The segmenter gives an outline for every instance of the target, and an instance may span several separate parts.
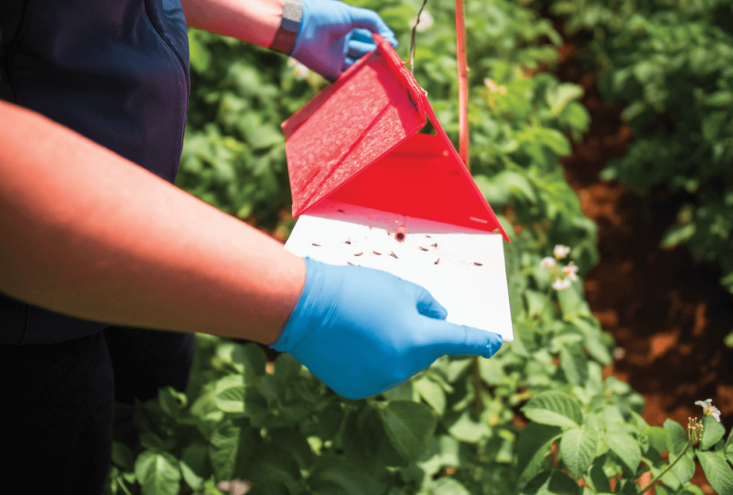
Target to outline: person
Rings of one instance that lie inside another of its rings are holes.
[[[366,397],[399,385],[444,354],[492,356],[502,343],[495,333],[446,323],[446,311],[425,289],[380,271],[353,266],[337,267],[294,256],[269,237],[172,186],[180,157],[189,91],[187,25],[236,38],[287,53],[331,80],[374,47],[370,33],[379,33],[396,45],[394,35],[376,13],[332,0],[40,0],[8,0],[0,3],[0,376],[3,397],[0,442],[11,455],[2,463],[4,476],[58,493],[98,494],[102,489],[110,458],[114,400],[150,399],[161,386],[185,387],[195,332],[249,339],[292,354],[336,392],[350,398]]]

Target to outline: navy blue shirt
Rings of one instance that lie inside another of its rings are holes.
[[[179,166],[189,94],[188,38],[180,0],[1,0],[0,5],[0,98],[37,112],[73,130],[156,174],[173,183]],[[65,341],[103,330],[107,325],[73,318],[20,302],[0,293],[0,344],[39,344]],[[32,146],[34,137],[29,137],[28,144]]]

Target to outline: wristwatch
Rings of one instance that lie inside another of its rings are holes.
[[[275,36],[269,48],[282,53],[290,54],[296,42],[301,27],[303,8],[303,0],[284,0],[281,23]]]

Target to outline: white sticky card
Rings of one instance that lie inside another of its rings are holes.
[[[424,287],[448,310],[447,321],[498,333],[507,343],[514,340],[505,267],[502,236],[498,234],[438,233],[408,233],[402,242],[395,240],[394,231],[338,220],[301,214],[284,248],[300,257],[310,257],[319,261],[335,265],[351,264],[383,270]],[[404,224],[411,224],[408,216]]]

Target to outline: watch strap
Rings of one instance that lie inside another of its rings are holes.
[[[298,37],[302,21],[303,7],[303,0],[284,0],[281,23],[269,48],[282,53],[289,54],[292,50]]]

